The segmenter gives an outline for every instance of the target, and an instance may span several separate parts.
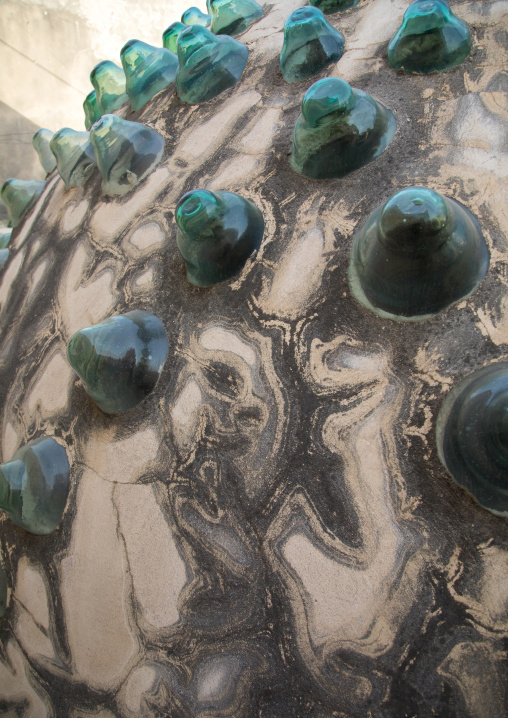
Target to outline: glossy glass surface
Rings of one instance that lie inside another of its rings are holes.
[[[50,144],[51,149],[57,161],[57,169],[67,188],[82,186],[92,173],[96,166],[94,150],[90,140],[90,132],[78,132],[68,128],[62,128],[53,137]]]
[[[413,74],[425,74],[437,71],[443,71],[458,65],[468,56],[472,44],[471,35],[467,25],[453,14],[447,2],[443,0],[415,0],[406,11],[402,24],[388,46],[388,62],[392,68]]]
[[[56,168],[56,159],[50,148],[50,142],[54,134],[50,130],[44,129],[39,129],[34,135],[32,139],[32,144],[38,155],[41,165],[47,174],[51,172]]]
[[[8,585],[7,576],[2,566],[0,564],[0,618],[2,618],[5,614],[7,606],[7,597]]]
[[[254,0],[207,0],[207,8],[212,17],[211,26],[212,33],[219,34],[236,35],[243,32],[256,20],[263,15],[263,8]]]
[[[95,66],[91,72],[90,79],[96,93],[96,100],[101,114],[109,113],[122,107],[128,100],[126,89],[126,79],[124,71],[114,63],[110,61],[103,61]]]
[[[1,249],[0,250],[0,271],[6,263],[9,257],[9,250],[5,248]]]
[[[165,88],[175,80],[178,64],[177,56],[165,48],[157,48],[137,40],[131,40],[122,48],[120,56],[126,79],[126,88],[132,109],[136,111],[140,109],[156,94]]]
[[[330,14],[345,10],[346,10],[357,5],[360,0],[310,0],[309,4],[319,8],[323,12],[326,14]]]
[[[324,15],[319,9],[311,7],[303,7],[294,11],[287,19],[284,28],[284,42],[280,59],[280,66],[284,79],[288,82],[297,82],[313,76],[332,63],[336,62],[341,58],[344,51],[345,43],[344,37],[341,33],[328,23]]]
[[[252,203],[237,194],[226,192],[212,192],[205,190],[194,190],[183,195],[177,204],[175,216],[178,225],[177,238],[177,246],[186,264],[188,281],[199,287],[207,287],[228,279],[239,273],[252,253],[260,247],[264,231],[264,221],[260,210]]]
[[[184,25],[188,26],[195,25],[200,25],[204,27],[208,27],[211,23],[211,15],[204,13],[197,7],[194,6],[189,8],[183,13],[181,17],[181,21]]]
[[[164,326],[158,317],[144,311],[136,310],[125,314],[109,318],[99,324],[80,330],[73,335],[68,343],[67,354],[68,361],[81,378],[88,394],[102,411],[109,414],[116,414],[127,411],[135,407],[151,393],[155,387],[167,357],[169,346]]]
[[[60,522],[65,508],[69,491],[70,472],[66,449],[51,437],[42,437],[28,443],[17,451],[9,462],[0,465],[0,508],[6,511],[12,521],[31,533],[43,535],[52,533]]]
[[[245,68],[248,57],[248,50],[245,45],[228,36],[216,36],[204,27],[195,25],[188,28],[179,35],[177,45],[179,68],[176,81],[178,95],[182,101],[191,104],[198,104],[211,99],[237,83]]]
[[[471,293],[486,274],[489,264],[489,252],[477,220],[467,208],[454,200],[424,187],[410,187],[397,193],[373,213],[354,238],[349,276],[353,292],[359,301],[375,311],[379,310],[394,318],[421,318],[434,314]]]
[[[159,162],[162,157],[164,146],[164,138],[154,130],[140,123],[130,122],[114,115],[108,114],[103,116],[91,127],[90,138],[94,148],[96,161],[103,180],[102,187],[104,195],[121,195],[127,193],[151,172]]]
[[[437,441],[439,454],[442,462],[455,481],[471,493],[482,506],[497,514],[508,515],[508,361],[486,366],[464,378],[448,395],[439,414],[437,424]]]
[[[12,232],[12,229],[9,229],[5,228],[6,231],[2,231],[0,234],[0,249],[3,249],[7,247],[10,241]]]
[[[163,36],[163,46],[167,49],[176,54],[177,52],[177,40],[179,35],[182,31],[186,29],[187,25],[180,22],[174,22],[164,31]]]
[[[83,107],[85,115],[85,127],[88,131],[92,125],[101,117],[101,111],[98,105],[95,89],[88,94],[83,103]]]
[[[29,210],[37,200],[44,190],[46,182],[37,180],[29,181],[25,181],[11,178],[5,181],[0,190],[0,198],[6,207],[13,226],[15,227],[19,225]]]
[[[350,87],[345,81],[338,78],[325,78],[313,84],[304,96],[302,103],[302,112],[295,127],[291,152],[291,166],[298,172],[312,179],[326,179],[342,177],[376,159],[392,140],[396,130],[396,121],[391,111],[362,91]]]

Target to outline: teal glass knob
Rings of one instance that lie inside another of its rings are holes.
[[[263,15],[263,8],[254,0],[207,0],[207,8],[212,17],[211,24],[212,33],[219,34],[236,35],[242,33],[254,22]]]
[[[7,208],[10,220],[14,227],[18,226],[45,189],[45,182],[37,180],[29,181],[25,181],[11,178],[6,180],[0,189],[0,198]]]
[[[342,177],[376,159],[386,148],[393,138],[396,130],[396,121],[390,110],[363,91],[352,88],[342,79],[330,77],[318,81],[309,88],[302,101],[302,111],[295,127],[290,161],[293,169],[307,177],[314,179],[326,179]]]
[[[88,94],[83,103],[83,107],[85,115],[85,127],[88,131],[92,125],[100,118],[102,114],[97,102],[96,94],[95,89]]]
[[[51,437],[42,437],[28,443],[17,451],[9,462],[0,465],[0,508],[6,511],[12,522],[33,534],[44,535],[52,533],[61,521],[68,497],[70,480],[70,470],[65,448]]]
[[[249,257],[260,247],[264,231],[264,219],[259,209],[251,202],[236,194],[224,191],[212,192],[205,190],[194,190],[183,195],[177,204],[175,216],[178,225],[177,236],[177,246],[186,264],[187,278],[191,283],[199,287],[207,287],[229,279],[241,271]]]
[[[489,365],[465,377],[446,397],[437,419],[437,446],[441,461],[456,482],[467,490],[485,508],[496,514],[508,516],[508,361]]]
[[[155,388],[167,357],[169,345],[165,329],[159,318],[145,311],[135,310],[122,315],[111,317],[98,324],[78,331],[71,338],[67,347],[67,357],[70,364],[80,377],[88,394],[102,411],[108,414],[117,414],[130,410],[142,402]]]
[[[123,70],[114,63],[110,61],[102,61],[94,67],[90,75],[90,79],[96,93],[96,100],[101,114],[110,113],[122,107],[128,100],[126,89],[126,78]]]
[[[284,41],[280,59],[280,66],[285,82],[297,82],[313,76],[329,65],[339,60],[343,55],[345,44],[344,36],[328,23],[321,10],[311,7],[303,7],[296,10],[287,18],[284,28]]]
[[[402,25],[388,45],[388,63],[392,68],[412,74],[425,74],[449,69],[461,63],[469,55],[472,44],[471,35],[466,23],[455,16],[445,0],[415,0],[405,12]]]
[[[177,46],[179,66],[176,82],[178,95],[181,100],[189,104],[198,104],[211,99],[237,83],[246,66],[248,57],[248,48],[242,43],[226,35],[217,36],[202,26],[196,25],[189,27],[179,35]]]
[[[33,135],[32,142],[34,148],[38,154],[41,165],[47,174],[51,173],[56,167],[56,159],[50,148],[50,142],[54,134],[50,130],[44,129],[40,129]]]
[[[317,7],[325,14],[332,14],[341,11],[349,9],[357,5],[360,0],[310,0],[310,5]]]
[[[126,79],[126,88],[132,109],[136,111],[140,109],[156,94],[167,87],[170,83],[174,82],[178,67],[178,61],[176,55],[165,48],[157,48],[137,40],[132,40],[125,44],[121,51],[120,56]]]
[[[184,25],[188,26],[195,25],[200,25],[204,27],[208,27],[211,23],[211,15],[204,13],[197,7],[194,6],[189,8],[183,13],[181,17],[181,21]]]
[[[0,619],[5,615],[7,607],[7,601],[8,583],[7,576],[2,566],[0,564]]]
[[[486,273],[489,265],[489,252],[476,217],[463,205],[430,189],[422,187],[410,187],[395,194],[384,204],[373,212],[354,238],[349,274],[352,291],[359,301],[377,313],[403,319],[423,319],[472,294]]]
[[[82,186],[92,173],[96,166],[94,150],[90,140],[90,132],[78,132],[68,128],[62,128],[53,137],[50,144],[51,150],[56,158],[58,173],[63,180],[67,189]]]
[[[9,257],[9,250],[5,248],[1,249],[0,250],[0,269],[4,268],[3,267],[6,263]]]
[[[8,230],[1,233],[0,234],[0,249],[3,249],[7,247],[10,241],[12,233],[12,229],[8,229]]]
[[[180,22],[174,22],[164,31],[163,36],[163,46],[167,49],[175,54],[177,53],[177,40],[180,33],[187,28],[187,25]]]
[[[105,114],[91,127],[90,138],[95,151],[96,162],[102,177],[102,190],[105,195],[121,195],[127,193],[147,176],[161,160],[164,148],[164,138],[153,129],[142,124],[125,120],[115,115]]]

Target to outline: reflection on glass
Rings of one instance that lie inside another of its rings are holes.
[[[17,451],[9,462],[0,465],[0,508],[6,511],[12,521],[31,533],[43,535],[52,533],[60,522],[66,505],[69,489],[70,471],[66,451],[57,441],[50,437],[42,437],[28,443]]]

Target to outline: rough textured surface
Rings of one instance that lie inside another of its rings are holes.
[[[167,139],[161,164],[128,195],[104,199],[98,174],[83,187],[67,190],[56,175],[13,237],[0,285],[0,389],[2,461],[28,439],[48,433],[66,444],[73,469],[71,494],[62,525],[52,537],[32,537],[1,518],[1,556],[12,592],[1,628],[0,693],[6,715],[78,717],[393,718],[491,718],[505,713],[508,618],[508,531],[506,519],[489,514],[453,482],[439,462],[435,440],[436,416],[446,394],[465,374],[506,356],[508,343],[507,238],[507,2],[456,2],[452,6],[474,31],[473,53],[464,64],[447,73],[414,78],[389,69],[384,54],[408,4],[402,0],[362,0],[354,9],[328,18],[346,36],[346,51],[333,72],[394,111],[399,127],[392,143],[376,161],[343,179],[321,183],[303,178],[290,168],[288,154],[306,83],[285,84],[278,68],[284,21],[302,0],[280,0],[240,38],[251,50],[247,67],[238,85],[203,106],[189,107],[165,90],[129,119],[147,123]],[[401,324],[377,317],[352,299],[346,277],[354,230],[401,186],[426,185],[465,204],[479,219],[492,255],[488,275],[471,298],[425,322]],[[154,312],[163,320],[173,350],[154,393],[133,412],[108,418],[95,407],[62,357],[72,332],[133,308]],[[180,195],[196,187],[240,193],[262,209],[267,229],[260,249],[235,280],[204,290],[189,285],[176,245],[175,207]]]

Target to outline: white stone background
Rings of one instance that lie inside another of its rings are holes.
[[[84,129],[83,101],[92,88],[89,78],[91,69],[102,60],[111,60],[120,65],[119,52],[126,41],[135,38],[156,46],[162,46],[162,32],[173,22],[179,20],[183,11],[193,5],[206,10],[206,0],[0,0],[0,184],[9,177],[24,179],[37,179],[45,177],[31,143],[33,133],[43,126],[54,131],[66,126],[78,130]]]

